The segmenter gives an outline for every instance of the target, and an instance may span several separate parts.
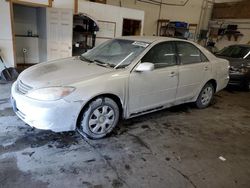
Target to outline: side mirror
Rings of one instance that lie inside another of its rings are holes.
[[[144,63],[140,63],[136,68],[135,71],[138,72],[145,72],[154,70],[154,64],[153,63],[145,62]]]

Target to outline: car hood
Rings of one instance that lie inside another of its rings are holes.
[[[244,59],[237,58],[233,58],[224,56],[221,56],[217,55],[217,57],[222,58],[228,60],[231,67],[239,68],[243,66],[249,66],[249,64],[250,62]]]
[[[21,73],[18,79],[19,80],[33,88],[37,88],[53,86],[63,86],[72,84],[77,82],[82,81],[111,72],[115,71],[112,69],[100,66],[93,63],[88,63],[79,59],[79,58],[74,57],[72,58],[67,58],[53,61],[46,63],[41,63],[37,65],[31,67],[27,69]]]

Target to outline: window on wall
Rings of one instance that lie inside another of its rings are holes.
[[[176,54],[174,46],[172,42],[165,42],[156,45],[150,49],[148,53],[143,57],[141,62],[149,62],[154,64],[155,66],[155,68],[159,68],[171,66],[176,65]]]
[[[122,35],[125,36],[140,35],[141,33],[141,22],[140,20],[124,19],[123,20],[123,26]]]
[[[107,0],[90,0],[91,2],[100,3],[106,4],[107,2]]]
[[[176,42],[178,53],[178,55],[180,59],[181,64],[186,65],[186,64],[190,64],[204,62],[208,61],[205,55],[196,47],[192,44],[187,42]]]

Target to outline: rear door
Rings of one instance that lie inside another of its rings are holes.
[[[212,67],[211,64],[205,56],[196,46],[191,43],[182,41],[181,41],[176,42],[176,43],[178,58],[180,62],[179,69],[179,81],[176,98],[177,102],[179,101],[177,100],[189,100],[197,94],[203,86],[210,75]]]

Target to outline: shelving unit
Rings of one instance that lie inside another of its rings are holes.
[[[166,36],[167,26],[170,20],[166,19],[159,19],[157,22],[157,36]]]
[[[74,15],[73,28],[73,42],[72,46],[73,52],[73,56],[77,56],[80,55],[85,52],[89,49],[93,48],[95,45],[96,33],[99,29],[94,20],[93,20],[86,16],[82,14],[78,14],[80,15]]]
[[[230,21],[229,23],[225,22],[219,24],[215,21],[211,21],[209,27],[209,38],[216,41],[217,42],[221,40],[226,37],[227,40],[229,41],[233,40],[231,39],[233,38],[235,42],[239,40],[237,39],[244,36],[238,29],[238,25],[231,25]],[[236,27],[234,28],[236,29],[231,29],[232,26]]]
[[[15,37],[28,37],[35,38],[39,38],[39,35],[30,35],[32,36],[26,35],[16,34]]]
[[[157,36],[174,37],[183,38],[187,37],[185,35],[189,30],[189,28],[187,27],[178,27],[174,24],[177,23],[178,22],[172,22],[168,21],[170,20],[165,19],[161,19],[157,21]],[[178,23],[185,23],[183,22],[179,22]]]

